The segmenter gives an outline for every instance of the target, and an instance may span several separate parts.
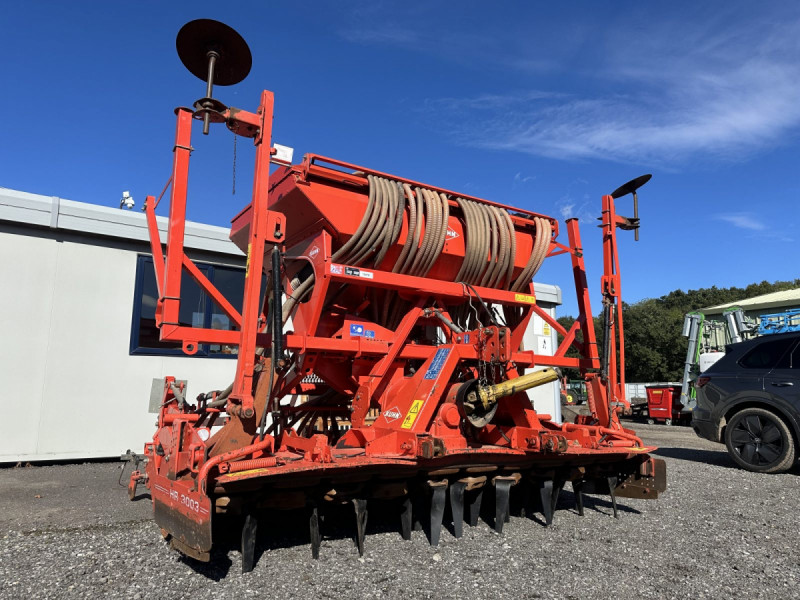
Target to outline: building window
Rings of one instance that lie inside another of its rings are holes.
[[[159,330],[156,326],[155,316],[158,294],[154,265],[152,257],[139,255],[137,262],[130,347],[130,354],[149,355],[184,355],[180,342],[159,341]],[[238,330],[225,313],[213,302],[188,273],[183,272],[181,283],[181,301],[179,315],[180,326],[232,330]],[[245,268],[199,263],[195,263],[198,269],[203,273],[237,310],[242,311]],[[195,357],[237,357],[238,346],[211,344],[201,344]]]

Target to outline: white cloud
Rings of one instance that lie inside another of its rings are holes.
[[[482,94],[474,97],[428,100],[427,109],[443,109],[438,121],[447,123],[456,143],[485,148],[514,151],[559,159],[605,159],[629,163],[667,166],[697,159],[737,160],[785,141],[800,124],[800,12],[787,15],[764,14],[749,20],[745,14],[706,19],[692,19],[698,14],[681,14],[681,20],[646,22],[637,28],[622,22],[608,32],[617,44],[599,44],[594,63],[569,84],[582,86],[580,93],[542,90]]]
[[[506,110],[515,110],[526,103],[542,100],[562,98],[566,96],[560,93],[538,90],[529,90],[512,94],[483,94],[470,98],[455,98],[451,97],[437,98],[428,98],[424,100],[424,104],[427,109],[433,111],[445,111],[449,113],[460,113],[475,110],[489,111]]]
[[[757,220],[751,213],[740,212],[738,213],[732,213],[716,215],[715,219],[726,222],[738,228],[753,231],[763,231],[767,229],[767,226],[763,223]]]
[[[341,36],[348,41],[355,43],[370,44],[383,44],[403,46],[414,46],[425,42],[418,30],[414,30],[398,28],[348,28],[340,32]]]
[[[535,180],[537,178],[534,176],[523,176],[521,172],[517,172],[514,177],[514,185],[521,185]]]

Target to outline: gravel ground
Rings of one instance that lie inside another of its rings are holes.
[[[536,520],[513,517],[501,537],[483,522],[456,540],[445,530],[439,548],[431,548],[422,532],[414,532],[411,542],[405,542],[371,509],[366,555],[361,559],[342,524],[350,514],[330,515],[319,561],[311,560],[305,524],[296,517],[262,524],[255,571],[242,575],[240,556],[233,541],[217,549],[210,566],[185,559],[167,547],[150,517],[149,496],[129,503],[125,490],[117,485],[120,464],[112,463],[0,469],[0,598],[122,597],[126,598],[257,597],[287,592],[307,598],[701,598],[800,598],[800,547],[797,541],[799,469],[784,475],[758,475],[735,468],[722,447],[696,438],[690,428],[634,425],[647,442],[660,445],[658,453],[668,463],[668,490],[658,501],[620,500],[620,519],[614,520],[607,497],[591,497],[584,518],[575,513],[572,493],[563,493],[552,528],[545,528]]]

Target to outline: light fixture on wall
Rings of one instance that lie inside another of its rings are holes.
[[[120,198],[120,202],[119,209],[126,208],[130,210],[134,208],[135,202],[129,191],[123,191],[121,200]]]

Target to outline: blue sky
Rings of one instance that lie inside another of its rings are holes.
[[[621,231],[622,294],[629,303],[681,289],[738,285],[798,277],[800,201],[800,5],[795,2],[456,2],[238,2],[236,12],[217,3],[111,2],[33,2],[5,3],[0,25],[5,50],[0,157],[0,186],[116,207],[122,190],[130,190],[140,204],[145,194],[158,194],[169,175],[176,105],[189,105],[204,94],[204,84],[184,70],[175,52],[174,38],[183,23],[196,18],[218,18],[240,31],[253,52],[253,70],[242,84],[217,90],[216,96],[229,105],[254,110],[262,88],[276,93],[274,142],[295,147],[295,158],[313,152],[553,216],[580,217],[595,311],[599,311],[600,237],[596,225],[601,195],[643,172],[655,175],[640,194],[641,242]],[[232,196],[233,138],[218,127],[206,138],[195,131],[189,213],[191,219],[223,226],[247,202],[252,179],[252,146],[238,140],[236,194]],[[571,271],[566,256],[547,260],[536,279],[564,287],[564,313],[574,312]],[[630,197],[619,202],[620,214],[631,214]]]

